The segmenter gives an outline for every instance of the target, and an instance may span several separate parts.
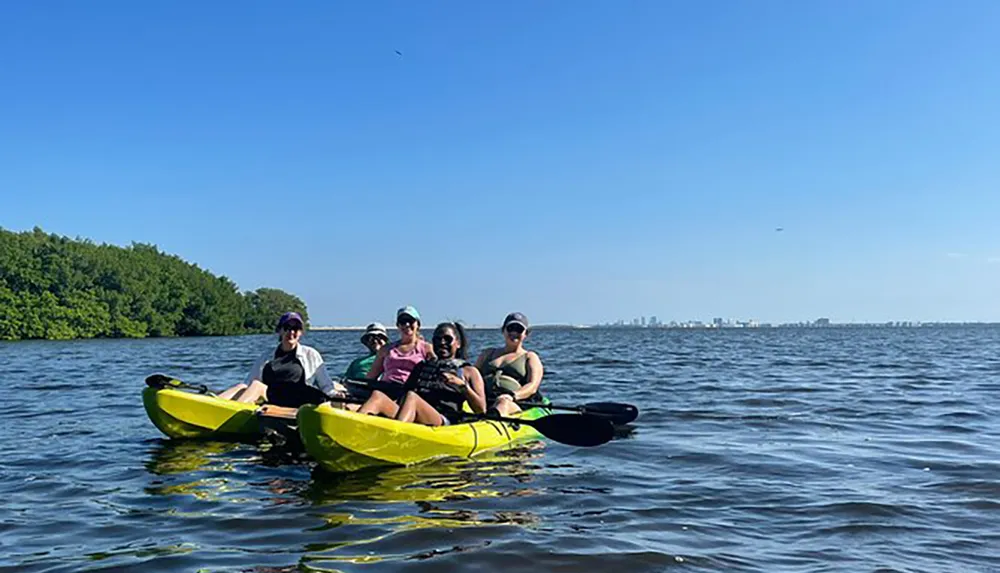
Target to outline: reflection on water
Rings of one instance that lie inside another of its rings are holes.
[[[145,491],[152,495],[191,499],[191,503],[226,502],[225,512],[240,513],[230,505],[309,506],[319,511],[309,512],[313,522],[306,530],[333,540],[305,544],[298,567],[305,570],[334,571],[336,563],[371,563],[404,559],[424,559],[454,550],[445,548],[419,552],[386,552],[385,547],[404,547],[391,539],[422,530],[449,530],[506,526],[534,528],[541,521],[534,512],[521,509],[502,509],[494,504],[469,508],[469,502],[492,499],[529,497],[541,493],[531,486],[538,459],[543,455],[544,443],[537,441],[467,459],[450,459],[408,467],[380,468],[345,474],[331,474],[304,460],[299,454],[263,443],[259,446],[226,442],[163,439],[154,442],[145,466],[152,479]],[[262,479],[241,480],[247,466],[265,462],[281,473],[294,469],[296,473]],[[176,516],[206,518],[220,512],[188,511],[182,506],[170,512]],[[285,569],[263,567],[256,571],[271,571]],[[300,471],[303,465],[311,468],[305,475]]]
[[[520,483],[530,483],[533,468],[532,460],[540,456],[544,445],[539,442],[529,442],[518,447],[495,452],[487,452],[473,459],[452,459],[407,467],[385,468],[374,468],[368,471],[339,474],[328,473],[317,467],[312,471],[312,478],[302,495],[312,503],[322,505],[347,500],[370,501],[445,501],[505,495],[519,495],[519,491],[506,489],[502,493],[489,489],[490,480],[503,477],[512,479]]]
[[[319,515],[325,522],[316,529],[325,530],[344,528],[356,530],[344,532],[349,541],[312,546],[301,564],[309,570],[328,571],[336,562],[367,563],[389,559],[417,559],[442,554],[442,550],[412,554],[382,554],[381,541],[425,529],[443,529],[451,532],[457,529],[503,526],[531,527],[538,523],[539,517],[530,511],[497,511],[494,504],[485,504],[481,510],[450,507],[453,502],[536,495],[538,491],[530,487],[533,472],[537,469],[533,462],[541,455],[543,446],[539,441],[516,448],[483,455],[471,460],[444,460],[437,463],[341,475],[329,474],[319,469],[313,471],[313,477],[301,495],[317,506],[338,508],[345,500],[375,502],[350,511],[325,511]],[[384,503],[403,504],[408,510],[385,511]],[[494,487],[497,481],[505,481],[505,488]],[[365,531],[377,532],[370,536],[363,535]]]
[[[477,509],[450,507],[453,502],[481,501],[503,497],[533,496],[539,492],[530,487],[533,472],[538,468],[532,462],[541,455],[542,443],[534,442],[521,447],[484,455],[472,460],[453,460],[423,465],[340,475],[329,474],[317,468],[301,495],[317,506],[339,508],[319,514],[325,522],[316,529],[325,530],[346,528],[344,535],[349,541],[311,546],[300,564],[308,570],[325,571],[335,570],[337,562],[368,563],[386,560],[429,558],[452,550],[436,550],[414,553],[384,552],[381,542],[424,529],[443,529],[452,532],[457,529],[505,526],[533,527],[540,520],[531,510],[498,511],[495,504],[488,503]],[[338,510],[345,500],[375,502],[349,511]],[[395,510],[386,511],[385,503],[396,504]],[[506,484],[502,489],[494,486],[499,480]],[[409,509],[400,510],[400,503]]]
[[[226,465],[226,458],[220,454],[232,453],[239,446],[235,443],[210,441],[160,439],[155,441],[150,458],[145,465],[146,469],[152,474],[163,475],[193,472],[211,463],[219,463],[224,465],[216,469],[232,469],[231,465]]]

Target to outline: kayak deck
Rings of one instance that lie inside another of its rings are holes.
[[[469,457],[517,442],[537,438],[541,435],[529,426],[486,420],[435,427],[403,422],[377,416],[359,414],[323,404],[318,406],[305,406],[299,409],[298,418],[299,433],[306,451],[326,470],[334,472],[347,472],[377,466],[409,465],[446,457]],[[548,409],[532,408],[520,414],[526,419],[536,419],[548,414]]]

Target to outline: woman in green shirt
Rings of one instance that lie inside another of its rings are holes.
[[[365,379],[375,359],[380,348],[390,341],[386,329],[381,323],[375,322],[368,325],[365,331],[361,337],[361,343],[368,348],[370,353],[366,356],[360,357],[351,362],[343,376],[348,379]]]

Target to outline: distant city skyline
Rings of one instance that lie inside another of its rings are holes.
[[[660,321],[655,315],[651,315],[648,321],[644,315],[630,320],[619,319],[613,322],[601,323],[592,326],[612,328],[618,327],[661,328],[760,328],[783,327],[823,327],[856,326],[862,325],[869,326],[912,327],[948,324],[997,324],[992,322],[976,321],[945,322],[937,321],[913,321],[855,322],[835,322],[826,317],[821,317],[811,320],[775,323],[750,319],[745,320],[715,317],[709,321],[697,320],[682,320]]]
[[[829,328],[852,327],[877,327],[908,328],[942,326],[978,325],[987,326],[1000,326],[1000,322],[975,321],[945,322],[901,321],[871,322],[834,322],[824,318],[809,321],[777,323],[759,322],[754,320],[744,321],[718,321],[714,320],[710,322],[695,320],[647,323],[643,325],[633,320],[629,321],[619,320],[614,322],[590,324],[578,323],[548,323],[534,324],[531,328],[572,328],[593,329],[636,328],[669,329],[731,329],[784,328]],[[365,330],[365,325],[312,325],[312,330]],[[469,323],[462,321],[464,326],[471,329],[493,329],[500,328],[500,324],[484,323]],[[430,328],[427,324],[421,328]]]

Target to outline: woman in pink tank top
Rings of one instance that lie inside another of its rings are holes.
[[[395,382],[401,384],[405,382],[416,365],[429,357],[433,358],[434,354],[432,346],[420,337],[419,331],[420,321],[420,315],[414,307],[406,306],[397,310],[397,327],[400,333],[400,340],[380,349],[366,378]]]

